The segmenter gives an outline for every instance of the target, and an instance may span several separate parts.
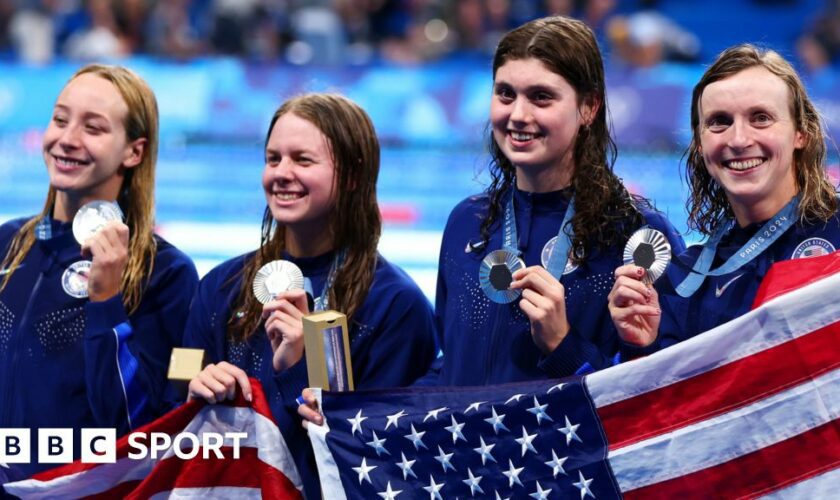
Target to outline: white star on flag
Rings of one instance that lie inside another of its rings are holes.
[[[561,474],[567,475],[563,467],[564,462],[569,458],[568,457],[560,458],[559,459],[556,453],[552,448],[552,460],[550,461],[544,462],[547,466],[551,467],[553,471],[553,475],[556,479],[558,473],[563,473]]]
[[[425,422],[430,418],[437,420],[438,416],[440,412],[448,410],[450,408],[445,407],[441,407],[433,410],[430,410],[426,415],[423,420],[423,422]]]
[[[439,451],[439,455],[433,458],[441,463],[444,473],[446,472],[447,468],[452,469],[450,470],[456,471],[455,467],[449,462],[454,453],[445,454],[441,447],[438,446]]]
[[[492,425],[495,433],[498,434],[500,429],[505,431],[510,432],[508,428],[502,422],[506,416],[503,414],[500,415],[496,413],[495,407],[491,407],[492,417],[484,419],[484,421]]]
[[[426,431],[417,432],[412,422],[411,427],[411,433],[404,436],[405,438],[410,440],[414,446],[416,451],[419,451],[419,448],[422,447],[428,449],[426,445],[423,443],[422,438]]]
[[[509,458],[509,469],[506,471],[502,471],[502,474],[506,476],[509,480],[509,487],[512,488],[514,484],[525,487],[521,481],[518,476],[524,469],[525,467],[515,468],[511,460]]]
[[[417,478],[416,474],[413,472],[412,467],[416,460],[407,460],[404,453],[401,453],[402,458],[402,462],[397,462],[396,465],[402,470],[403,474],[404,480],[407,480],[408,474],[415,478]]]
[[[572,425],[567,415],[565,418],[566,427],[558,428],[558,430],[566,436],[566,442],[568,446],[573,439],[579,442],[582,442],[576,432],[580,425],[578,424]]]
[[[521,445],[522,456],[523,458],[528,450],[536,454],[538,454],[532,443],[537,435],[536,433],[529,435],[526,430],[524,426],[522,426],[522,430],[523,434],[522,438],[516,438],[515,441]]]
[[[507,498],[503,499],[499,494],[497,489],[495,492],[495,500],[506,500],[510,500],[510,497],[505,497]]]
[[[435,483],[434,479],[430,474],[429,479],[430,481],[429,486],[424,486],[423,489],[428,492],[429,492],[430,496],[430,500],[443,500],[439,492],[441,490],[445,483]]]
[[[398,428],[398,420],[407,414],[403,411],[405,410],[400,410],[399,412],[392,415],[387,416],[387,421],[385,429],[386,430],[392,425]]]
[[[594,479],[586,479],[583,475],[581,471],[579,471],[579,481],[572,484],[576,487],[580,489],[580,496],[581,500],[582,500],[587,496],[591,496],[595,499],[595,496],[590,489],[589,485]]]
[[[553,386],[547,390],[547,394],[549,394],[555,390],[562,390],[562,388],[567,384],[563,383],[556,384],[558,385]]]
[[[391,490],[390,480],[387,484],[386,490],[382,492],[378,492],[378,495],[382,498],[386,500],[394,500],[398,494],[402,493],[402,490]]]
[[[355,434],[358,430],[361,434],[362,430],[361,425],[363,421],[369,417],[362,417],[362,411],[360,408],[359,410],[354,418],[347,419],[348,422],[352,424],[351,434]]]
[[[457,422],[453,414],[451,418],[452,425],[444,427],[446,430],[452,434],[453,444],[457,443],[459,439],[467,441],[462,432],[462,428],[466,424]]]
[[[493,448],[495,444],[486,445],[484,441],[482,436],[480,436],[481,447],[473,448],[481,457],[482,465],[486,465],[486,458],[494,462],[497,462],[495,458],[490,453]]]
[[[365,443],[374,449],[379,457],[383,452],[389,455],[391,454],[384,447],[384,443],[386,440],[386,438],[379,439],[374,430],[373,433],[373,440]]]
[[[469,478],[461,481],[466,484],[470,487],[471,496],[475,496],[475,492],[484,493],[482,489],[479,485],[479,482],[482,480],[482,476],[474,476],[470,469],[468,467],[468,474]]]
[[[471,411],[477,411],[480,405],[487,403],[485,402],[487,401],[483,401],[479,402],[475,402],[469,405],[464,412],[464,414],[465,414]]]
[[[372,483],[368,473],[379,466],[368,466],[366,463],[366,458],[363,457],[362,461],[359,467],[352,467],[352,469],[358,473],[359,484],[362,484],[363,480],[367,480],[367,482]]]
[[[520,399],[526,395],[524,394],[516,394],[512,396],[507,400],[506,399],[505,404],[508,404],[512,402],[512,401],[519,402]]]
[[[532,408],[528,408],[526,411],[535,415],[537,421],[537,425],[539,425],[543,419],[553,422],[553,419],[549,416],[547,414],[545,410],[549,404],[540,405],[538,401],[536,396],[533,397],[534,405]]]
[[[537,490],[529,495],[529,496],[538,500],[547,500],[548,496],[552,489],[550,488],[543,490],[541,486],[537,480],[536,485]]]

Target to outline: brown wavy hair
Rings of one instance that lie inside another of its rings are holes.
[[[348,99],[339,95],[314,93],[295,97],[285,102],[274,114],[266,135],[266,146],[274,126],[279,118],[290,112],[314,124],[326,137],[336,171],[335,202],[330,211],[330,227],[323,230],[333,233],[333,250],[346,249],[346,257],[342,266],[338,269],[333,287],[329,292],[329,305],[351,318],[362,304],[372,283],[377,260],[377,247],[381,231],[381,219],[376,196],[376,189],[380,160],[380,147],[372,121],[363,109]],[[235,341],[246,340],[260,328],[262,305],[256,299],[252,291],[251,284],[258,270],[265,264],[280,257],[285,247],[285,227],[276,223],[266,206],[262,222],[260,247],[247,262],[241,274],[243,279],[228,324],[228,335]]]
[[[805,135],[805,147],[794,151],[794,166],[796,185],[801,197],[798,212],[800,222],[828,221],[836,212],[838,207],[835,187],[829,182],[825,166],[827,150],[825,135],[821,119],[795,69],[777,52],[747,44],[727,48],[705,72],[693,90],[691,105],[692,139],[686,153],[685,175],[690,188],[690,196],[686,203],[689,227],[709,236],[720,223],[734,215],[723,188],[715,182],[708,172],[700,148],[700,100],[706,87],[713,83],[730,77],[744,70],[754,67],[761,67],[780,78],[788,87],[790,95],[790,110],[798,131]]]
[[[583,263],[594,247],[603,249],[616,245],[623,245],[634,229],[644,222],[636,206],[647,202],[641,198],[631,196],[613,170],[617,152],[607,124],[607,107],[603,61],[593,32],[582,21],[560,16],[554,16],[531,21],[507,33],[498,44],[493,61],[494,80],[499,67],[512,60],[537,59],[553,72],[561,76],[575,89],[579,106],[584,102],[598,103],[597,112],[591,124],[578,129],[573,151],[575,168],[571,180],[575,195],[576,213],[570,221],[574,234],[570,256],[574,263]],[[489,241],[491,229],[498,221],[505,199],[515,187],[515,167],[504,154],[494,139],[491,126],[489,141],[491,160],[490,166],[491,182],[486,191],[489,198],[489,209],[481,225],[481,234],[485,244]]]
[[[131,70],[118,66],[92,64],[79,69],[68,82],[84,74],[93,74],[112,83],[122,97],[128,109],[124,124],[128,143],[141,138],[146,138],[142,160],[137,166],[124,170],[123,183],[117,200],[123,211],[130,234],[127,265],[122,275],[120,289],[124,306],[129,314],[133,313],[139,305],[145,288],[152,273],[157,246],[154,236],[154,196],[155,174],[159,140],[158,135],[159,125],[157,101],[153,92],[146,82]],[[44,206],[40,214],[26,222],[14,237],[0,267],[12,269],[0,283],[0,292],[6,287],[14,271],[21,263],[35,242],[35,227],[42,218],[51,215],[56,198],[56,190],[50,185]]]

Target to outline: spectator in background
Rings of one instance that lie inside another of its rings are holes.
[[[453,25],[456,35],[457,50],[477,53],[483,55],[489,55],[493,53],[499,41],[505,33],[513,27],[510,23],[510,0],[492,0],[486,1],[468,0],[462,2],[458,2],[455,11]]]
[[[544,0],[544,10],[547,15],[555,15],[570,16],[574,13],[575,1],[573,0]]]
[[[198,14],[194,14],[190,8],[191,0],[165,0],[157,3],[149,19],[148,34],[148,48],[151,53],[177,59],[188,59],[205,53],[206,45]]]
[[[130,55],[131,47],[127,44],[118,26],[114,11],[110,0],[86,0],[85,9],[89,22],[89,26],[82,30],[73,33],[67,41],[64,50],[65,54],[72,59],[85,60],[112,59]]]
[[[259,0],[214,0],[210,8],[210,16],[212,20],[212,29],[210,35],[210,43],[216,53],[232,55],[244,55],[246,51],[246,35],[255,20],[256,8],[263,2]]]
[[[616,16],[607,23],[607,34],[609,43],[618,57],[634,66],[643,67],[654,66],[663,61],[697,61],[700,51],[700,42],[698,37],[682,28],[673,21],[654,9],[658,1],[641,1],[645,9],[627,16]]]
[[[27,2],[14,14],[9,23],[9,38],[21,61],[32,64],[45,64],[51,62],[56,50],[56,28],[53,14],[55,6],[52,0],[35,1]]]
[[[798,57],[802,62],[806,71],[810,74],[815,75],[830,67],[840,53],[840,1],[835,0],[829,3],[826,11],[817,19],[812,28],[802,35],[797,42],[796,47]]]
[[[15,4],[14,0],[0,0],[0,57],[7,53],[11,53],[12,47],[9,30],[10,23],[15,11]]]
[[[114,6],[114,13],[115,19],[122,41],[127,52],[132,53],[143,53],[147,51],[146,40],[146,32],[148,20],[150,4],[147,0],[119,0]]]

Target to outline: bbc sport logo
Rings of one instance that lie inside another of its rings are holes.
[[[197,457],[200,452],[205,460],[212,457],[221,459],[226,458],[225,454],[234,459],[239,459],[241,442],[248,437],[246,432],[202,432],[198,434],[190,432],[181,432],[173,436],[163,432],[131,432],[128,438],[129,451],[126,458],[136,460],[151,459],[156,460],[172,453],[180,459],[188,460]],[[37,456],[32,455],[31,429],[15,428],[0,429],[0,464],[4,465],[36,462],[51,464],[73,463],[74,430],[69,428],[47,428],[37,429]],[[115,463],[117,459],[116,454],[116,428],[82,428],[80,434],[81,463]]]

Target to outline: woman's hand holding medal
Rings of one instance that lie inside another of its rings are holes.
[[[656,340],[661,319],[661,310],[659,305],[658,294],[652,285],[657,279],[663,275],[671,260],[671,246],[663,234],[655,229],[645,227],[636,231],[630,238],[625,248],[623,257],[624,265],[616,269],[615,274],[616,280],[608,297],[608,307],[614,324],[621,338],[626,343],[643,347],[648,346]]]
[[[81,250],[83,256],[91,259],[92,263],[88,278],[88,292],[90,301],[99,302],[107,300],[119,294],[122,275],[128,262],[129,228],[122,222],[118,220],[110,220],[83,242]]]
[[[643,347],[649,345],[654,342],[657,336],[661,317],[658,295],[654,287],[644,282],[645,269],[634,264],[627,264],[616,269],[615,274],[616,279],[608,298],[608,306],[612,319],[621,338],[626,343]]]
[[[289,368],[299,362],[303,355],[304,350],[303,327],[302,319],[309,311],[306,293],[303,289],[295,289],[278,293],[275,297],[264,305],[262,317],[265,321],[265,329],[271,344],[273,353],[273,368],[278,372]]]
[[[547,270],[541,266],[531,266],[513,273],[513,281],[510,285],[510,289],[521,289],[522,293],[519,307],[529,319],[531,324],[531,332],[534,342],[543,354],[548,354],[554,351],[567,335],[570,329],[566,314],[565,297],[565,290],[562,284]]]

